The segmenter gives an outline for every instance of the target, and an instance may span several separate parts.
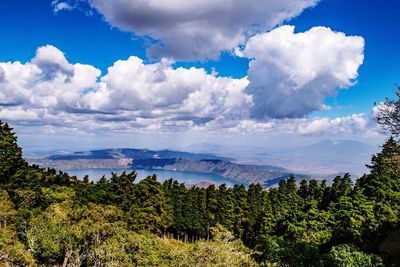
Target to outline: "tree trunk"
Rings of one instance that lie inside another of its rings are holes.
[[[73,252],[72,250],[68,250],[65,255],[64,260],[62,266],[62,267],[66,267],[69,259],[71,256]]]

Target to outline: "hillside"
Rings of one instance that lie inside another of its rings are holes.
[[[295,173],[284,168],[268,165],[254,165],[240,164],[229,162],[230,161],[205,159],[199,160],[175,159],[151,159],[145,160],[133,160],[132,165],[133,169],[153,169],[174,170],[218,174],[224,177],[244,184],[259,183],[264,187],[275,186],[280,180],[285,179],[293,175],[300,179],[310,179],[312,176]]]
[[[218,174],[225,178],[232,180],[240,184],[260,183],[264,187],[276,186],[280,180],[287,178],[293,175],[300,179],[310,179],[312,175],[306,175],[294,172],[284,168],[271,165],[260,165],[232,163],[230,158],[222,157],[213,154],[205,153],[195,153],[167,150],[154,151],[145,149],[134,149],[122,148],[120,149],[111,149],[87,151],[61,155],[52,155],[45,159],[29,159],[30,164],[36,164],[43,167],[50,167],[60,170],[102,168],[109,168],[111,169],[122,168],[156,170],[168,170]]]

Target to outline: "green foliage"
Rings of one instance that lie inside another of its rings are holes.
[[[374,202],[370,201],[367,197],[362,194],[360,190],[357,190],[352,197],[346,196],[339,198],[338,202],[332,203],[330,207],[330,210],[334,217],[335,223],[333,227],[333,232],[334,238],[337,243],[343,243],[352,242],[357,244],[362,242],[363,234],[367,231],[373,230],[376,228],[377,224],[375,220],[374,207]]]
[[[7,192],[0,190],[0,266],[34,266],[36,265],[32,256],[32,255],[27,252],[25,247],[23,243],[18,239],[15,227],[15,220],[17,212],[7,193]]]
[[[318,246],[314,244],[306,242],[292,242],[288,241],[283,238],[275,238],[264,236],[261,249],[264,252],[257,257],[262,266],[298,266],[324,266],[322,257]]]
[[[32,255],[27,252],[24,244],[19,241],[16,233],[12,229],[0,227],[0,266],[37,266]]]
[[[382,259],[377,255],[365,253],[357,249],[354,245],[345,244],[333,247],[329,253],[325,258],[326,266],[339,267],[375,267],[384,266]]]
[[[40,214],[30,219],[28,228],[26,232],[28,246],[40,263],[46,264],[60,264],[64,262],[80,262],[87,258],[90,252],[98,247],[108,238],[116,234],[121,230],[126,229],[126,223],[122,220],[123,212],[112,206],[102,206],[91,204],[89,206],[77,207],[71,206],[71,203],[66,202],[53,204]]]
[[[12,175],[14,175],[17,170],[25,165],[25,162],[22,157],[22,150],[17,144],[17,138],[12,131],[13,129],[6,123],[0,121],[0,183],[8,182],[8,181]]]
[[[222,226],[218,225],[210,229],[211,233],[213,237],[211,242],[200,241],[191,246],[189,253],[189,257],[185,260],[187,261],[184,266],[241,266],[245,267],[257,266],[256,262],[252,259],[251,250],[245,247],[242,242],[236,239],[233,234],[222,227]]]
[[[155,233],[160,234],[164,232],[164,230],[168,228],[170,222],[170,218],[167,213],[166,202],[164,192],[161,184],[157,180],[155,175],[141,180],[134,188],[133,194],[134,198],[128,211],[132,227],[136,230],[146,230]]]

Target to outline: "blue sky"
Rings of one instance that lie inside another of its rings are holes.
[[[135,10],[136,1],[113,0],[111,6],[104,0],[94,0],[91,7],[85,0],[71,1],[18,1],[4,0],[0,12],[1,33],[0,56],[7,83],[0,83],[0,92],[3,91],[0,119],[9,121],[20,133],[23,144],[29,148],[41,147],[44,140],[53,140],[48,146],[55,146],[61,142],[70,144],[62,147],[76,149],[83,145],[79,140],[89,147],[121,146],[124,142],[131,146],[178,147],[200,142],[221,142],[256,145],[255,139],[262,140],[265,145],[275,144],[279,137],[290,137],[295,145],[314,142],[320,139],[354,139],[375,143],[382,140],[370,118],[374,103],[391,96],[400,75],[398,50],[400,21],[396,18],[400,11],[400,1],[324,0],[284,1],[268,0],[265,7],[257,7],[259,0],[236,2],[244,7],[216,7],[212,1],[193,1],[193,6],[181,4],[177,1],[161,1],[156,8],[147,6]],[[29,71],[39,76],[26,82],[23,89],[15,77]],[[23,62],[22,70],[15,70],[5,62]],[[297,50],[298,44],[284,48],[286,42],[305,44],[303,49]],[[322,48],[312,38],[319,38],[330,47]],[[333,63],[321,63],[332,52]],[[77,63],[91,66],[84,71],[76,67]],[[203,15],[194,14],[192,19],[190,13],[198,9],[203,10]],[[311,29],[319,26],[327,27],[313,34]],[[74,129],[73,136],[65,134],[66,129]],[[282,25],[294,25],[293,33]],[[300,66],[310,64],[308,74]],[[156,72],[163,73],[159,78],[150,75]],[[285,11],[286,17],[279,17],[281,9]],[[139,57],[142,61],[127,58],[132,56]],[[60,84],[56,77],[66,78]],[[222,19],[214,19],[218,11]],[[181,73],[171,71],[178,69],[186,70]],[[121,136],[118,142],[113,141],[115,136]],[[346,73],[342,68],[352,65]],[[114,65],[112,74],[107,69]],[[338,31],[346,37],[341,40]],[[275,52],[278,57],[270,59]],[[52,77],[44,82],[43,77]],[[315,78],[309,78],[316,71]],[[164,79],[161,85],[157,79]],[[138,75],[144,79],[137,81]],[[175,141],[178,135],[181,142]]]

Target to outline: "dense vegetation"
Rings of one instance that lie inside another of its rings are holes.
[[[11,128],[5,123],[0,122],[0,266],[236,266],[379,266],[400,264],[400,146],[392,137],[384,144],[381,152],[371,158],[370,174],[364,175],[354,185],[349,175],[335,177],[331,185],[316,180],[296,182],[294,177],[280,181],[278,187],[264,190],[258,185],[227,187],[223,185],[216,187],[212,185],[207,188],[188,187],[171,179],[160,184],[155,175],[137,182],[135,172],[112,176],[110,180],[103,178],[93,184],[87,176],[81,181],[64,173],[26,164]]]

